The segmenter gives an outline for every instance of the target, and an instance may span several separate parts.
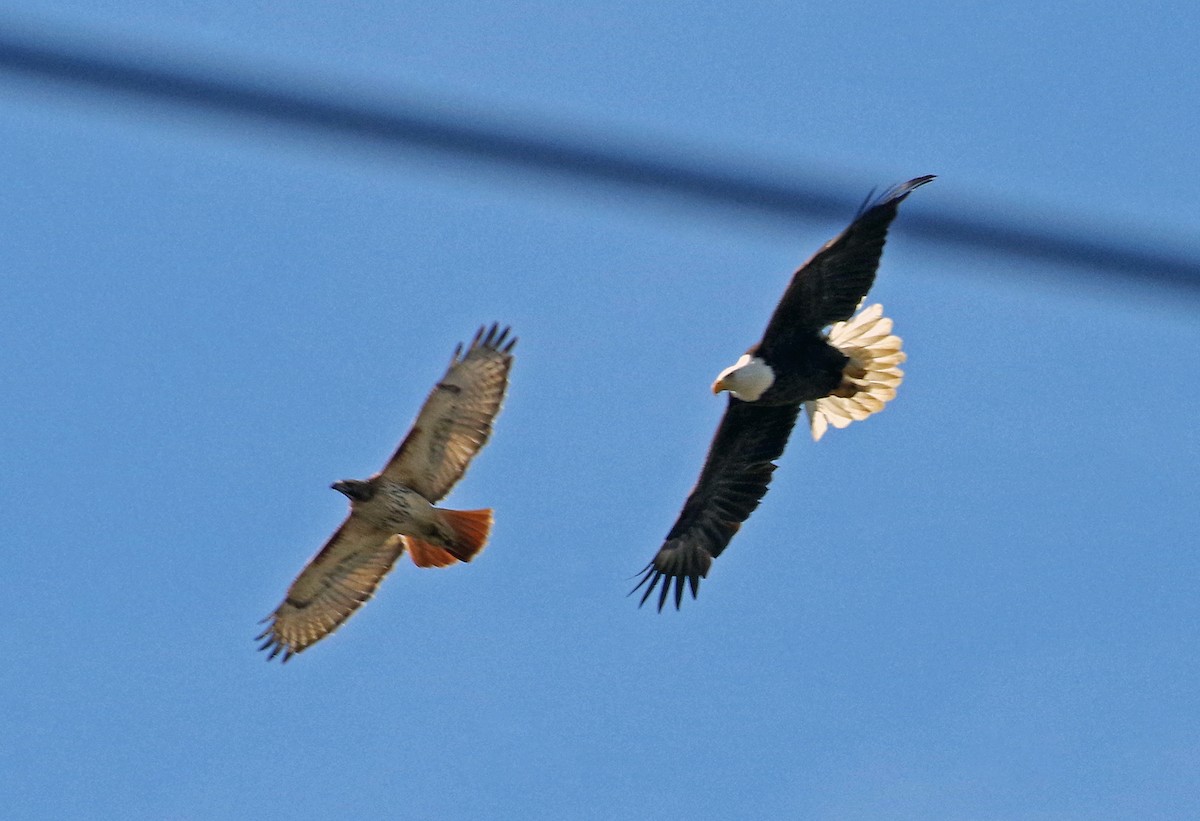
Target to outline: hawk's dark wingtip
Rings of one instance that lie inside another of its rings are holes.
[[[511,326],[500,326],[498,322],[494,322],[489,326],[485,325],[480,327],[468,347],[468,354],[471,349],[480,348],[488,348],[503,353],[510,353],[519,339],[515,336],[510,337]]]
[[[267,651],[266,661],[271,662],[282,652],[281,663],[286,663],[299,651],[283,642],[274,631],[274,620],[271,625],[253,639],[256,641],[266,639],[258,648],[259,652]],[[258,623],[265,622],[273,618],[269,616]]]

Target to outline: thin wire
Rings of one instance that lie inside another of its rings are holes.
[[[384,108],[303,90],[277,88],[243,79],[211,76],[179,65],[149,64],[136,56],[97,49],[70,48],[0,32],[0,70],[103,93],[123,94],[227,116],[250,118],[300,129],[404,148],[429,150],[507,167],[643,189],[722,206],[793,218],[842,219],[858,199],[824,185],[790,179],[791,174],[766,174],[678,157],[651,156],[632,148],[584,143],[546,136],[546,130],[534,127],[518,130],[484,122],[476,115],[454,119],[407,101],[397,101]],[[1113,276],[1145,284],[1200,292],[1200,258],[1163,251],[1129,238],[1102,238],[1052,227],[1031,228],[1023,224],[922,208],[910,210],[897,229],[935,241]]]

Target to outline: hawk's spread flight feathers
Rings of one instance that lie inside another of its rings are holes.
[[[494,324],[480,329],[464,354],[460,344],[445,375],[431,391],[412,428],[382,472],[365,481],[347,480],[332,485],[350,499],[351,511],[345,522],[303,569],[276,610],[264,620],[268,627],[257,637],[271,660],[282,652],[284,662],[334,631],[371,597],[406,548],[418,567],[442,566],[471,559],[486,543],[492,520],[491,510],[455,511],[433,507],[461,477],[474,456],[488,440],[505,395],[516,338]]]
[[[412,488],[433,504],[443,498],[461,477],[472,458],[487,443],[492,431],[492,424],[504,399],[512,358],[510,354],[517,339],[507,340],[508,328],[500,330],[494,325],[489,329],[480,328],[464,356],[461,345],[457,347],[447,372],[430,393],[412,428],[381,473],[385,478]]]

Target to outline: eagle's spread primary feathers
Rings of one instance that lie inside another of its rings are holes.
[[[333,486],[351,500],[351,511],[347,519],[292,583],[283,602],[265,621],[268,627],[258,636],[270,659],[281,653],[285,661],[333,632],[367,601],[406,549],[418,567],[443,566],[472,559],[486,543],[492,520],[491,510],[457,511],[433,507],[461,478],[473,457],[487,443],[506,392],[516,338],[509,338],[509,328],[481,328],[464,354],[460,344],[445,375],[431,391],[411,429],[383,470],[366,481],[340,481]]]
[[[873,284],[889,227],[901,202],[914,190],[935,178],[925,175],[891,189],[876,199],[869,198],[852,223],[796,271],[759,341],[735,365],[722,371],[712,389],[732,394],[698,480],[662,547],[647,567],[634,590],[645,587],[642,604],[659,588],[658,609],[672,596],[678,609],[686,586],[695,598],[702,578],[764,496],[802,406],[808,408],[812,437],[818,440],[829,425],[844,427],[877,411],[893,397],[903,375],[898,366],[904,361],[901,343],[878,304],[851,318]]]

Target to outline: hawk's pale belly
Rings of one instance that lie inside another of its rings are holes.
[[[417,568],[446,567],[459,562],[470,562],[486,545],[493,520],[491,509],[469,510],[438,509],[432,504],[446,496],[462,477],[472,459],[487,442],[506,392],[516,338],[495,323],[480,328],[469,344],[456,346],[450,365],[422,405],[414,423],[382,470],[365,480],[345,479],[330,485],[349,500],[351,513],[290,585],[282,603],[266,618],[267,627],[257,636],[270,659],[281,655],[284,661],[331,634],[374,594],[377,587],[405,552]]]
[[[399,483],[380,481],[373,497],[366,502],[354,502],[355,512],[371,524],[391,533],[415,536],[437,543],[445,543],[454,537],[433,506],[419,493]]]

